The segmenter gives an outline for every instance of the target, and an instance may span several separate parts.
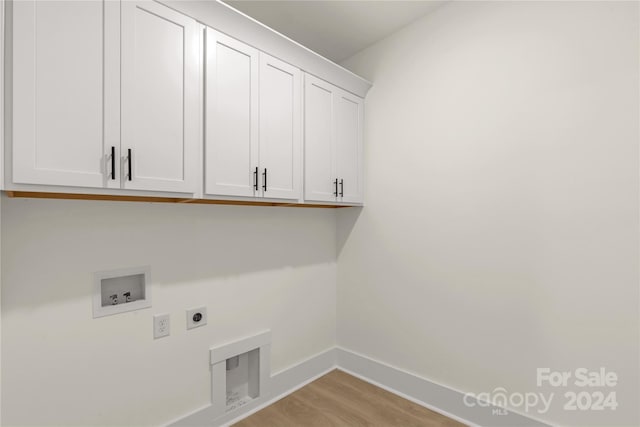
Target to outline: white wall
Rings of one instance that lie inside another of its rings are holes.
[[[536,367],[564,370],[605,367],[618,373],[618,411],[580,413],[563,411],[565,389],[558,389],[550,413],[530,415],[557,423],[580,425],[638,425],[639,296],[638,291],[638,218],[639,61],[638,3],[630,2],[452,2],[342,64],[375,83],[366,100],[366,207],[359,213],[352,210],[338,212],[338,345],[465,392],[491,392],[498,386],[510,392],[540,392],[535,383]]]
[[[77,201],[2,199],[2,412],[4,425],[159,425],[208,404],[210,397],[209,347],[266,330],[272,329],[272,372],[279,371],[335,345],[336,263],[335,210]],[[92,273],[96,271],[150,264],[153,282],[153,308],[93,320],[92,316]],[[185,309],[201,305],[208,307],[208,326],[186,331]],[[154,340],[152,336],[152,314],[171,313],[171,337]]]

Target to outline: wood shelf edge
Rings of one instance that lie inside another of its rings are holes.
[[[330,209],[351,207],[347,206],[324,204],[309,204],[278,202],[245,201],[237,200],[221,200],[177,198],[167,197],[141,196],[136,196],[92,194],[58,193],[22,191],[3,191],[10,198],[62,199],[73,200],[123,201],[128,202],[167,203],[228,205],[245,206],[289,207],[300,208],[321,208]]]

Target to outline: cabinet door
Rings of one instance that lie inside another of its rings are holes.
[[[337,176],[339,180],[339,201],[354,203],[363,203],[363,175],[362,162],[363,154],[362,150],[363,132],[364,104],[362,99],[345,91],[338,89],[335,99],[334,115],[335,121],[335,131]]]
[[[318,201],[336,201],[336,189],[334,182],[336,178],[334,127],[334,100],[336,87],[305,73],[304,110],[304,162],[305,168],[304,173],[305,179],[304,186],[305,200]]]
[[[153,1],[131,0],[122,2],[122,73],[121,77],[122,89],[122,151],[124,188],[131,189],[194,193],[197,188],[199,137],[199,69],[200,35],[196,21]]]
[[[299,199],[301,194],[301,143],[302,139],[301,130],[301,74],[300,70],[261,52],[260,57],[259,100],[260,110],[259,161],[261,169],[261,181],[264,197],[287,199]]]
[[[259,62],[258,51],[238,41],[206,28],[205,98],[205,193],[214,195],[246,196],[251,197],[258,194],[257,183],[259,175],[256,171],[258,167],[258,74]]]
[[[104,105],[103,78],[105,47],[111,40],[105,40],[104,33],[118,27],[119,22],[104,18],[113,16],[112,9],[119,8],[119,4],[111,1],[41,1],[24,0],[13,2],[13,119],[12,152],[13,182],[18,183],[85,187],[104,187],[110,173],[106,156],[111,154],[105,148],[103,128],[104,124]]]

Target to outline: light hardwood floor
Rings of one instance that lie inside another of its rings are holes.
[[[464,426],[464,425],[393,394],[343,372],[335,370],[296,391],[288,396],[235,424],[234,427],[304,427],[359,426],[401,427],[422,426]]]

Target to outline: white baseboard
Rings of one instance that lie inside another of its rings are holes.
[[[336,362],[339,369],[422,406],[465,424],[472,426],[503,427],[548,426],[548,424],[511,411],[505,411],[494,406],[469,406],[464,403],[465,393],[436,383],[403,370],[378,361],[349,350],[336,347]]]
[[[512,427],[549,426],[545,423],[508,410],[505,415],[497,415],[496,407],[477,406],[471,407],[464,404],[464,393],[433,382],[418,376],[343,348],[337,347],[327,350],[293,366],[273,374],[270,379],[268,395],[264,396],[231,413],[215,418],[216,414],[210,405],[169,424],[173,427],[190,426],[228,426],[270,405],[336,368],[348,373],[406,399],[460,422],[471,426]]]

